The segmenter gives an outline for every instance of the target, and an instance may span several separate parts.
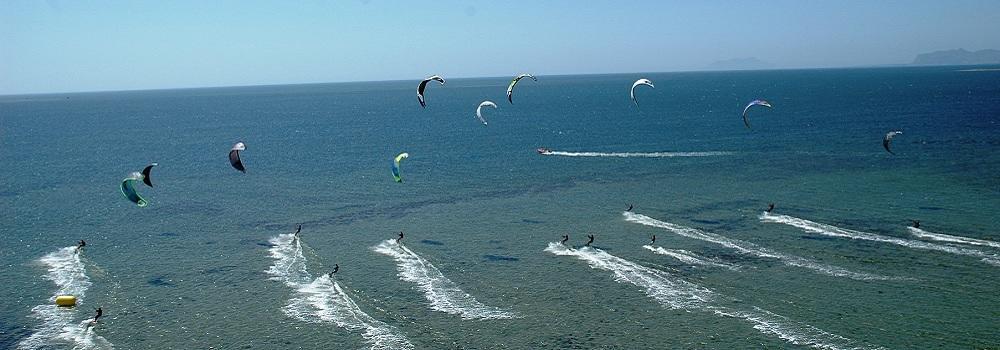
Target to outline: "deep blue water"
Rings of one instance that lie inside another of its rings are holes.
[[[99,337],[121,349],[378,347],[364,336],[365,329],[388,329],[418,349],[463,348],[737,348],[813,346],[958,349],[999,347],[1000,267],[983,260],[999,254],[999,248],[918,239],[906,228],[914,218],[929,232],[1000,242],[1000,71],[964,72],[955,67],[936,67],[554,76],[519,82],[511,105],[503,95],[509,78],[452,79],[426,90],[427,108],[421,109],[414,95],[415,81],[223,88],[0,97],[0,266],[0,348],[17,347],[54,320],[38,317],[37,305],[48,305],[57,288],[40,259],[83,238],[89,243],[80,257],[91,285],[78,308],[59,314],[76,324],[101,305],[107,316],[90,336],[39,342],[67,349]],[[320,299],[353,300],[357,309],[387,327],[332,322],[308,311],[297,317],[282,309],[317,287]],[[476,319],[434,308],[419,279],[459,289],[484,306],[515,314],[515,318]],[[643,217],[750,244],[786,258],[766,256],[630,220],[622,212],[630,202]],[[304,226],[294,267],[307,272],[275,277],[276,235],[290,233],[299,222]],[[153,188],[137,189],[151,204],[141,209],[124,199],[117,187],[123,177],[154,161]],[[431,269],[411,271],[399,260],[371,248],[405,230],[404,245]],[[691,264],[642,248],[655,233],[657,246],[739,268]],[[828,234],[757,218],[770,201],[776,203],[775,213],[800,219]],[[885,279],[854,279],[796,265],[797,259]],[[234,142],[245,141],[246,175],[231,168],[225,156]],[[587,233],[596,234],[595,249],[544,250],[568,232],[573,246],[583,245]],[[615,153],[724,152],[705,157],[612,157]],[[774,109],[751,109],[751,129],[745,129],[739,112],[755,98],[769,99]],[[338,289],[320,280],[309,289],[297,280],[318,278],[339,264]],[[404,183],[395,183],[389,171],[392,158],[401,151],[411,154],[402,164]],[[654,81],[656,89],[637,89],[638,108],[629,100],[628,87],[641,76]],[[484,110],[489,126],[475,119],[475,106],[489,98],[500,108]],[[904,131],[893,142],[894,157],[882,148],[882,136],[891,129]],[[595,152],[595,157],[539,155],[538,146],[569,153]],[[854,239],[838,236],[835,227],[862,232]],[[950,248],[916,248],[920,241]],[[672,303],[702,295],[707,301]]]

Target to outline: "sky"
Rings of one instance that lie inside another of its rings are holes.
[[[588,0],[420,1],[356,0],[324,1],[194,1],[0,0],[0,95],[14,94],[417,79],[438,73],[446,78],[508,76],[523,72],[539,75],[683,71],[704,69],[715,61],[753,56],[780,68],[842,67],[909,63],[919,53],[950,49],[1000,49],[1000,0],[902,1],[807,0],[753,1]]]

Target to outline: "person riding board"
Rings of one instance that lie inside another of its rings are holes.
[[[93,319],[90,324],[92,325],[96,325],[96,324],[103,314],[103,311],[101,307],[99,307],[95,310],[96,314],[95,317]]]

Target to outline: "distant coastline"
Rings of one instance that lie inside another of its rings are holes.
[[[958,72],[983,72],[1000,71],[1000,68],[977,68],[975,69],[965,69],[955,70]]]
[[[962,48],[957,49],[937,51],[917,55],[911,63],[913,65],[927,66],[936,65],[977,65],[1000,64],[1000,50],[987,49],[976,51],[969,51]]]

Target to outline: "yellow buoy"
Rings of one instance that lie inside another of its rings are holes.
[[[55,301],[57,306],[65,306],[63,307],[75,306],[77,300],[75,296],[69,295],[59,295],[61,296],[57,296]]]

